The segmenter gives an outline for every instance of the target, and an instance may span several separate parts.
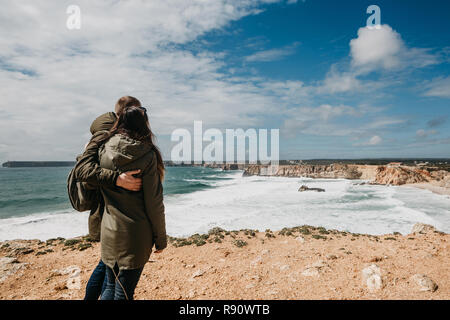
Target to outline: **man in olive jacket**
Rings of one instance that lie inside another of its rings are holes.
[[[83,154],[78,158],[78,162],[81,162],[77,169],[74,173],[75,177],[78,181],[85,182],[98,187],[104,186],[119,187],[132,191],[140,191],[142,187],[142,179],[132,176],[139,173],[139,170],[126,172],[121,174],[117,171],[101,168],[99,164],[98,153],[99,146],[97,142],[105,133],[111,129],[117,117],[114,112],[108,112],[95,119],[90,128],[90,130],[93,136],[87,145]],[[89,218],[89,236],[92,241],[100,241],[100,228],[101,220],[104,208],[104,203],[102,195],[98,191],[98,206],[91,210]]]
[[[77,160],[80,164],[74,173],[77,180],[83,182],[87,182],[94,186],[101,187],[117,187],[126,189],[132,191],[140,191],[142,187],[142,178],[134,178],[133,174],[139,173],[139,170],[127,172],[121,174],[117,171],[101,168],[99,164],[98,149],[99,151],[98,141],[105,133],[111,129],[116,119],[116,114],[112,112],[108,112],[98,117],[91,125],[90,130],[93,136],[87,145],[83,154]],[[97,300],[105,287],[105,281],[106,267],[101,260],[94,270],[86,286],[86,291],[85,300]],[[89,236],[92,241],[100,241],[101,222],[104,209],[104,199],[99,189],[97,195],[98,203],[96,207],[91,210],[89,217]]]

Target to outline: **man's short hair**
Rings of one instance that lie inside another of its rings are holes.
[[[122,96],[117,102],[115,106],[115,112],[118,117],[122,111],[126,108],[132,106],[137,106],[141,107],[141,103],[137,98],[130,96]]]

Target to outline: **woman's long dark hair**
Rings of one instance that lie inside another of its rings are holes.
[[[136,140],[150,144],[156,155],[157,163],[157,170],[161,180],[163,182],[165,170],[160,149],[154,144],[155,137],[150,128],[148,117],[145,109],[140,106],[130,106],[123,109],[118,116],[118,118],[109,132],[99,143],[100,144],[104,143],[111,137],[116,134],[122,134]]]

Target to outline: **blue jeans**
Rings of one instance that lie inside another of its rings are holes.
[[[109,266],[106,266],[106,279],[107,281],[105,290],[101,296],[101,300],[133,300],[134,292],[140,278],[143,268],[136,269],[130,270],[119,270],[117,263],[112,270]]]
[[[86,291],[85,295],[84,300],[97,300],[103,293],[106,287],[106,265],[100,260],[97,266],[92,273],[86,287]]]

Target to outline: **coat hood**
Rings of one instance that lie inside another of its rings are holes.
[[[116,168],[120,168],[132,163],[142,158],[151,152],[153,152],[152,147],[150,144],[140,141],[131,138],[122,134],[116,134],[109,139],[103,146],[100,151],[101,162],[109,162]]]

